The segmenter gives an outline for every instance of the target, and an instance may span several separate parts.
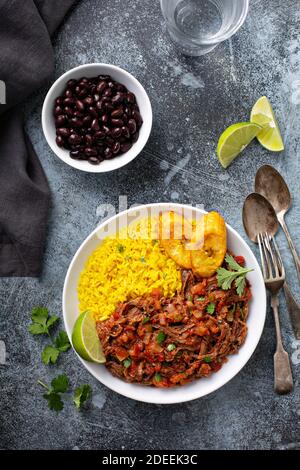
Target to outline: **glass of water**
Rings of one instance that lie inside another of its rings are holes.
[[[246,18],[249,5],[249,0],[161,0],[161,8],[166,21],[168,31],[171,37],[185,55],[198,56],[208,53],[213,49],[221,42],[229,38],[239,30]]]

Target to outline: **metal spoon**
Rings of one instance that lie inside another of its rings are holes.
[[[276,169],[269,165],[263,165],[258,171],[255,178],[255,192],[261,194],[270,202],[274,209],[278,220],[285,234],[291,251],[293,256],[297,271],[298,278],[300,283],[300,259],[284,219],[284,217],[291,205],[291,196],[287,185],[284,179]]]
[[[274,237],[278,230],[279,226],[275,211],[272,206],[265,197],[256,193],[252,193],[245,200],[243,208],[243,222],[245,231],[251,241],[258,243],[257,237],[259,233],[263,233],[267,232]],[[296,339],[300,339],[300,308],[286,281],[283,286],[290,318]]]

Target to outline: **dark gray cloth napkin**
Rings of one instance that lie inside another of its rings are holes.
[[[46,82],[53,72],[54,64],[51,36],[56,29],[75,0],[0,0],[0,78],[6,85],[6,104],[0,104],[0,276],[21,276],[36,277],[40,274],[47,223],[47,218],[50,199],[50,192],[47,180],[33,148],[24,131],[21,106],[22,101]]]

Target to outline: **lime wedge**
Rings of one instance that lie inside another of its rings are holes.
[[[262,146],[271,151],[278,152],[284,150],[284,146],[279,127],[275,116],[271,104],[266,96],[262,96],[255,104],[252,109],[251,114],[251,122],[259,125],[263,128],[261,132],[257,135],[257,139],[258,139]]]
[[[220,162],[223,167],[227,168],[232,162],[250,143],[258,134],[262,130],[261,126],[250,122],[243,122],[232,125],[225,130],[220,137],[217,148],[217,154]]]
[[[92,313],[87,311],[80,314],[75,323],[72,335],[72,340],[73,346],[78,354],[84,359],[88,361],[99,363],[104,363],[106,360],[102,350],[101,344],[97,334],[96,328],[96,324]]]

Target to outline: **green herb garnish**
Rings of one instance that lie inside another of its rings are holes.
[[[86,403],[86,401],[91,397],[92,391],[90,385],[86,384],[83,385],[75,389],[73,397],[73,402],[78,410],[79,409]]]
[[[142,263],[146,263],[146,261],[145,257],[142,256],[140,259],[140,260]]]
[[[130,366],[132,362],[130,358],[128,358],[124,360],[123,363],[124,367],[126,368],[130,367]]]
[[[162,378],[160,373],[156,373],[154,377],[155,381],[159,382],[163,379]]]
[[[227,254],[225,260],[231,270],[228,270],[222,267],[217,270],[217,277],[218,285],[224,290],[228,290],[231,288],[233,281],[235,284],[236,290],[239,296],[243,294],[246,282],[246,274],[254,270],[252,269],[246,269],[239,265],[231,255]]]
[[[204,301],[205,299],[205,297],[201,296],[196,298],[198,299],[196,300],[200,301]]]
[[[156,339],[159,344],[160,344],[165,340],[166,336],[164,332],[163,331],[159,331],[159,332]]]
[[[125,249],[125,248],[122,244],[118,244],[117,247],[117,249],[119,253],[123,253]]]
[[[212,360],[211,356],[205,356],[203,359],[203,360],[205,363],[209,363],[213,361]]]
[[[44,334],[48,335],[52,342],[52,344],[46,346],[43,351],[41,356],[44,364],[55,364],[60,354],[61,353],[67,351],[71,346],[67,335],[65,331],[61,330],[55,339],[53,339],[50,333],[51,328],[59,321],[59,317],[55,315],[51,316],[50,317],[48,309],[44,307],[39,306],[33,308],[31,313],[31,317],[32,323],[29,325],[28,330],[31,334],[35,335]]]
[[[208,314],[212,315],[215,311],[215,304],[211,302],[212,303],[209,303],[206,310]]]
[[[176,345],[172,343],[167,346],[167,350],[170,352],[176,349]]]
[[[69,387],[69,378],[64,374],[53,379],[51,383],[51,387],[39,380],[38,383],[48,391],[42,396],[48,401],[48,405],[51,410],[60,411],[63,409],[64,405],[63,400],[62,402],[61,394],[66,392]]]
[[[146,317],[142,320],[142,324],[145,324],[150,321],[150,317],[148,317],[150,316]]]
[[[36,335],[41,334],[45,334],[50,335],[50,329],[59,319],[57,315],[49,316],[49,312],[47,308],[39,306],[32,308],[31,317],[32,323],[29,325],[28,330],[31,334]]]

